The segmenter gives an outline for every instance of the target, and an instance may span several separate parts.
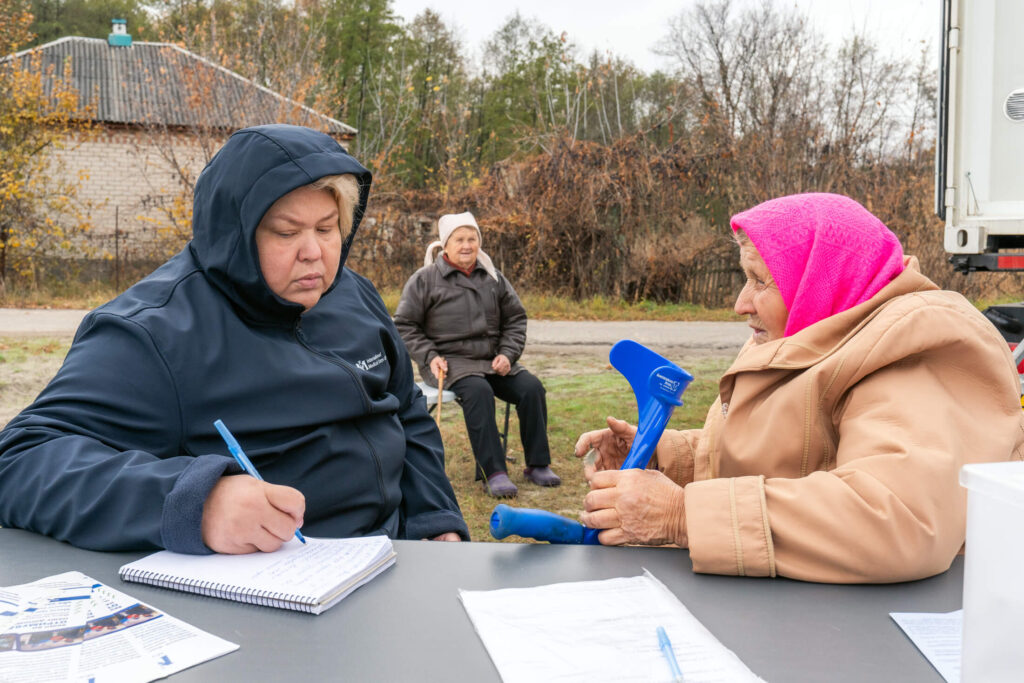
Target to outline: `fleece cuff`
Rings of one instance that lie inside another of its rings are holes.
[[[190,554],[209,554],[214,552],[203,543],[201,526],[204,502],[220,477],[226,474],[237,474],[243,471],[230,457],[215,455],[204,455],[198,457],[182,472],[164,503],[161,522],[161,535],[164,548],[174,552]]]

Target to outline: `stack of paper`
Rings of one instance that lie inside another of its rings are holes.
[[[890,613],[891,618],[896,622],[947,683],[959,683],[961,672],[961,654],[963,613],[962,609],[947,613]]]
[[[0,681],[7,683],[41,683],[47,681],[114,681],[132,683],[156,680],[238,649],[238,645],[211,635],[142,603],[79,572],[69,572],[22,585],[0,588]]]
[[[659,649],[657,626],[664,627],[684,678],[689,683],[713,681],[760,681],[733,653],[722,645],[663,584],[646,571],[643,576],[489,591],[459,591],[462,602],[505,683],[539,681],[593,683],[599,681],[629,682],[673,681],[666,655]]]

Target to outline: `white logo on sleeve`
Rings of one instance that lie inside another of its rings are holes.
[[[360,360],[355,363],[356,367],[363,371],[367,371],[372,369],[383,363],[385,359],[382,353],[378,353],[373,356],[364,360]]]

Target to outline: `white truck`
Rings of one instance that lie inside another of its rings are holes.
[[[944,4],[942,65],[940,77],[938,143],[936,149],[936,210],[945,221],[944,245],[955,268],[963,272],[1024,270],[1024,50],[1024,0],[941,0]]]
[[[1024,0],[940,0],[943,5],[942,41],[936,155],[936,213],[945,221],[944,246],[955,269],[962,272],[991,271],[1024,271],[1024,31]],[[989,307],[985,313],[1011,344],[1017,343],[1014,356],[1019,368],[1024,355],[1024,309],[1024,303]]]

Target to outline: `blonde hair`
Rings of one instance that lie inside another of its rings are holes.
[[[339,217],[339,227],[344,238],[351,230],[354,217],[354,212],[359,200],[359,183],[353,174],[323,176],[310,185],[314,190],[326,190],[330,192],[338,205]]]

